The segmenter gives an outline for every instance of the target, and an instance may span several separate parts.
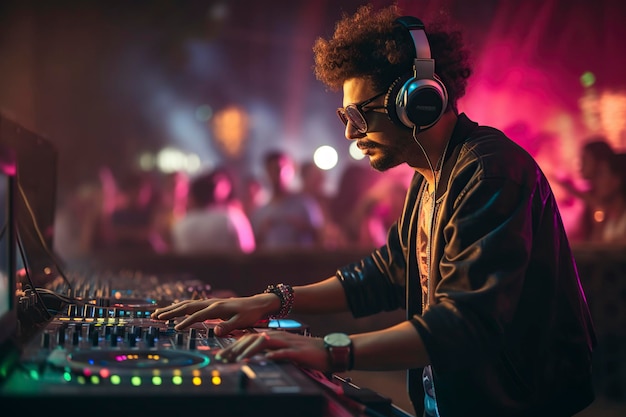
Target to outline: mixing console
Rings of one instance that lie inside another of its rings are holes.
[[[200,291],[209,291],[196,283],[174,282],[151,287],[150,294],[134,291],[120,290],[119,285],[82,287],[82,295],[58,304],[58,312],[23,349],[19,367],[4,384],[0,397],[3,404],[45,409],[48,417],[51,412],[68,417],[68,409],[87,411],[89,416],[110,415],[124,411],[124,415],[168,415],[181,409],[213,411],[209,415],[226,416],[268,415],[277,416],[324,416],[327,397],[319,384],[306,376],[302,370],[292,364],[267,361],[260,356],[243,363],[225,363],[215,359],[215,353],[241,335],[239,333],[217,338],[210,322],[199,323],[184,331],[175,331],[173,322],[154,321],[148,317],[167,295],[167,302]],[[55,298],[49,293],[42,291],[43,299]],[[158,294],[162,299],[157,301],[153,294]],[[263,330],[251,329],[241,333]]]

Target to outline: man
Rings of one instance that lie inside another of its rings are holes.
[[[377,11],[365,6],[338,22],[332,39],[319,39],[314,47],[317,77],[330,87],[343,87],[343,107],[338,111],[348,139],[355,140],[374,168],[383,171],[405,162],[415,170],[403,214],[389,231],[387,243],[364,259],[339,269],[335,276],[315,284],[292,288],[283,284],[268,287],[266,293],[244,298],[184,302],[158,310],[152,316],[161,320],[188,315],[176,326],[180,330],[199,320],[223,318],[215,330],[218,336],[249,326],[267,315],[351,311],[355,318],[405,307],[408,320],[384,330],[352,335],[330,334],[323,339],[279,332],[246,335],[218,354],[225,360],[239,360],[261,353],[274,360],[288,360],[324,371],[408,369],[408,391],[418,415],[449,417],[464,416],[571,416],[592,402],[591,349],[595,342],[592,324],[565,232],[550,186],[531,156],[496,129],[479,126],[457,111],[456,102],[464,93],[470,70],[459,34],[431,27],[427,37],[419,19],[402,17],[394,6]]]
[[[205,254],[211,252],[228,251],[250,253],[255,250],[255,239],[250,221],[234,194],[234,184],[230,174],[225,168],[219,167],[209,171],[205,172],[191,179],[189,186],[187,212],[173,224],[171,229],[172,247],[174,253],[191,255]]]
[[[316,200],[306,194],[294,192],[289,186],[295,175],[295,163],[289,154],[281,150],[267,151],[263,159],[265,171],[270,187],[270,193],[269,200],[251,213],[250,218],[259,249],[312,248],[320,243],[323,224],[323,215],[320,207]]]

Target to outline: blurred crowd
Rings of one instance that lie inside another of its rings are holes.
[[[136,171],[122,174],[102,168],[98,180],[87,182],[59,195],[55,221],[54,249],[64,259],[80,258],[102,251],[127,250],[148,251],[157,253],[197,254],[220,251],[248,253],[259,250],[365,248],[374,248],[385,242],[387,230],[400,214],[411,174],[383,175],[373,170],[366,161],[356,162],[345,168],[334,192],[329,192],[327,171],[320,169],[312,162],[299,163],[288,153],[282,150],[268,150],[263,157],[262,174],[258,176],[244,175],[228,166],[219,166],[190,175],[180,172],[164,175]]]
[[[159,176],[143,172],[134,172],[118,175],[106,169],[101,170],[98,181],[83,184],[60,196],[55,223],[55,251],[64,258],[70,259],[108,250],[138,250],[159,253],[195,254],[219,251],[250,253],[257,250],[374,248],[384,244],[388,229],[400,215],[411,174],[381,175],[364,162],[351,164],[343,171],[334,192],[327,192],[327,173],[312,162],[297,163],[288,153],[281,150],[270,150],[262,157],[263,175],[241,177],[237,171],[222,165],[191,175],[180,172]],[[584,142],[575,161],[574,175],[564,175],[552,159],[559,153],[550,137],[538,138],[539,146],[529,149],[550,181],[571,241],[604,244],[626,244],[626,154],[617,152],[603,136],[592,136]]]

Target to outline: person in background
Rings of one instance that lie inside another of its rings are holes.
[[[598,173],[594,191],[594,198],[591,210],[593,214],[593,221],[590,230],[589,241],[593,243],[612,244],[626,244],[626,153],[616,153],[609,158],[606,170],[602,170]]]
[[[356,142],[374,168],[382,173],[405,163],[414,170],[403,212],[388,232],[386,243],[358,261],[338,268],[334,275],[315,283],[293,287],[284,282],[268,286],[263,293],[247,297],[183,301],[154,311],[152,318],[167,321],[181,316],[175,327],[179,331],[206,319],[223,319],[214,327],[217,336],[253,326],[259,319],[297,314],[318,314],[350,311],[356,318],[399,309],[406,309],[406,320],[388,328],[357,334],[334,332],[318,338],[281,331],[248,333],[215,354],[218,361],[244,361],[257,355],[276,361],[283,360],[326,372],[400,370],[408,370],[408,392],[418,416],[455,417],[480,417],[571,417],[594,401],[591,367],[595,333],[570,247],[550,185],[529,153],[497,129],[474,122],[464,113],[458,113],[457,101],[464,95],[471,68],[460,32],[439,24],[425,25],[415,17],[402,15],[397,4],[377,10],[367,4],[339,21],[331,38],[319,38],[314,45],[316,76],[330,88],[343,90],[343,105],[338,110],[346,138]]]
[[[188,202],[186,214],[172,225],[172,252],[179,254],[198,254],[219,251],[233,251],[237,253],[252,253],[256,247],[254,236],[250,222],[234,195],[234,188],[232,179],[227,171],[220,167],[191,179],[189,186]]]
[[[251,218],[254,212],[260,207],[266,204],[269,198],[267,190],[264,189],[262,181],[254,174],[251,173],[243,178],[241,192],[241,199],[242,207],[248,218]]]
[[[326,179],[325,171],[320,168],[312,161],[308,161],[300,165],[301,192],[305,195],[315,199],[326,217],[329,210],[330,198],[325,189]]]
[[[165,173],[159,176],[158,198],[155,209],[154,220],[155,233],[159,236],[162,243],[160,252],[164,253],[172,250],[172,238],[171,234],[173,225],[185,215],[187,211],[187,207],[189,191],[189,174],[183,171],[175,171],[177,172]]]
[[[320,245],[322,240],[323,216],[322,210],[316,200],[309,196],[295,191],[291,188],[295,173],[295,164],[290,155],[283,151],[277,150],[270,150],[264,156],[264,168],[269,184],[269,200],[253,212],[251,220],[258,248],[274,250],[276,249],[311,248]]]
[[[579,170],[580,176],[584,183],[580,186],[570,178],[559,179],[558,183],[565,191],[575,198],[579,199],[583,204],[583,208],[579,216],[578,225],[574,228],[570,234],[572,240],[578,241],[589,242],[593,240],[594,231],[597,227],[597,218],[602,215],[596,212],[599,202],[598,190],[603,188],[603,182],[609,174],[611,161],[615,154],[614,150],[607,140],[602,136],[592,136],[586,140],[581,149]]]
[[[154,224],[156,204],[156,197],[155,186],[151,177],[141,172],[128,172],[118,181],[114,196],[114,205],[105,221],[105,234],[109,249],[116,250],[134,250],[152,252],[157,252],[162,243],[155,229]]]
[[[320,208],[323,224],[321,232],[321,247],[327,249],[335,249],[344,246],[344,238],[340,227],[334,221],[331,214],[331,205],[332,199],[329,193],[325,191],[326,177],[326,172],[320,168],[312,161],[304,162],[300,167],[301,191],[305,197],[312,198]]]
[[[353,163],[344,169],[339,180],[337,191],[332,197],[330,204],[330,213],[334,223],[338,225],[341,233],[341,243],[343,247],[370,248],[375,247],[374,241],[370,233],[370,223],[369,218],[373,204],[369,197],[370,190],[378,185],[379,179],[376,172],[369,167],[357,163]]]

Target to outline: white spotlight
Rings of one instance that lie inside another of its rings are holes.
[[[349,153],[352,158],[356,160],[360,160],[364,158],[365,156],[362,152],[357,146],[357,141],[352,141],[349,146]]]
[[[337,165],[338,159],[338,154],[336,150],[332,147],[328,145],[323,145],[316,149],[313,155],[313,161],[320,169],[327,170],[331,169]]]

